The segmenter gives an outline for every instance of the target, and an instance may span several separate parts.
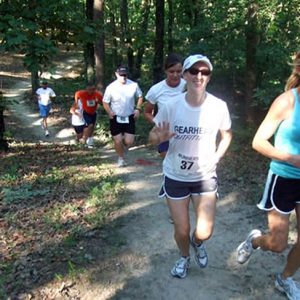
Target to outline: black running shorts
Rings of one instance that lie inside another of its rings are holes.
[[[275,174],[270,170],[269,171],[263,195],[260,201],[257,205],[260,209],[268,211],[274,209],[284,214],[290,214],[295,208],[297,204],[300,204],[300,179],[283,178]]]
[[[212,177],[211,179],[194,182],[186,182],[174,180],[169,178],[165,175],[161,189],[159,193],[159,197],[166,197],[172,200],[181,200],[193,195],[204,195],[210,193],[214,193],[217,195],[218,186],[217,177]]]

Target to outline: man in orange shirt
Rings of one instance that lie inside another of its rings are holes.
[[[92,84],[88,84],[85,90],[80,90],[75,93],[75,103],[77,103],[80,98],[81,102],[83,111],[83,116],[85,123],[85,127],[83,133],[83,139],[86,144],[89,148],[92,148],[94,144],[93,139],[93,134],[96,122],[97,114],[96,109],[97,111],[98,104],[102,104],[102,95],[96,90],[96,86]]]

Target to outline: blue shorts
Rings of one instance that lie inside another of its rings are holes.
[[[51,104],[45,105],[39,104],[39,107],[40,115],[43,119],[44,118],[48,117],[51,109]]]
[[[83,111],[83,117],[87,127],[88,126],[91,124],[95,125],[97,117],[97,113],[92,114],[86,113],[88,112]]]
[[[300,179],[284,178],[279,176],[275,174],[270,170],[269,170],[267,179],[263,195],[260,201],[257,205],[260,209],[267,211],[274,209],[283,214],[290,214],[295,208],[297,204],[300,204]]]
[[[158,146],[158,152],[160,153],[167,152],[169,147],[169,141],[167,141],[160,143]]]
[[[214,193],[218,196],[217,192],[218,188],[218,184],[216,176],[211,178],[212,179],[193,182],[186,182],[174,180],[169,178],[165,175],[161,189],[159,193],[159,197],[166,197],[172,200],[180,200],[184,199],[193,195],[204,195],[210,193]]]

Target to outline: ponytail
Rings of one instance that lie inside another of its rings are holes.
[[[296,87],[300,86],[300,52],[299,50],[296,54],[292,64],[293,68],[292,72],[287,81],[285,87],[285,91],[289,90]]]

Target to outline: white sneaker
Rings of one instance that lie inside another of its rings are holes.
[[[254,250],[258,250],[260,248],[254,249],[252,245],[252,241],[253,239],[262,235],[261,231],[257,229],[253,229],[248,235],[245,241],[240,244],[237,249],[237,262],[241,264],[243,264],[249,259],[252,254]]]
[[[300,298],[300,290],[295,281],[290,277],[289,277],[285,279],[282,278],[281,274],[277,273],[275,279],[275,288],[281,292],[286,294],[289,300],[299,300]]]
[[[126,166],[126,164],[125,160],[121,157],[118,158],[117,166],[120,167]]]
[[[91,149],[94,145],[94,141],[92,137],[88,137],[90,138],[87,138],[86,143],[89,148],[91,147]]]
[[[49,135],[49,131],[47,130],[45,130],[45,136],[48,137]]]
[[[199,268],[204,268],[207,266],[208,262],[208,258],[207,253],[205,249],[204,243],[202,242],[201,244],[197,245],[194,241],[194,235],[191,240],[191,244],[195,251],[195,259],[196,263],[201,267]]]
[[[177,260],[174,266],[171,270],[171,275],[174,277],[181,278],[181,279],[186,277],[187,275],[187,271],[190,266],[190,257],[182,257],[178,260]]]
[[[41,126],[44,131],[45,129],[45,127],[43,121],[41,121]]]

